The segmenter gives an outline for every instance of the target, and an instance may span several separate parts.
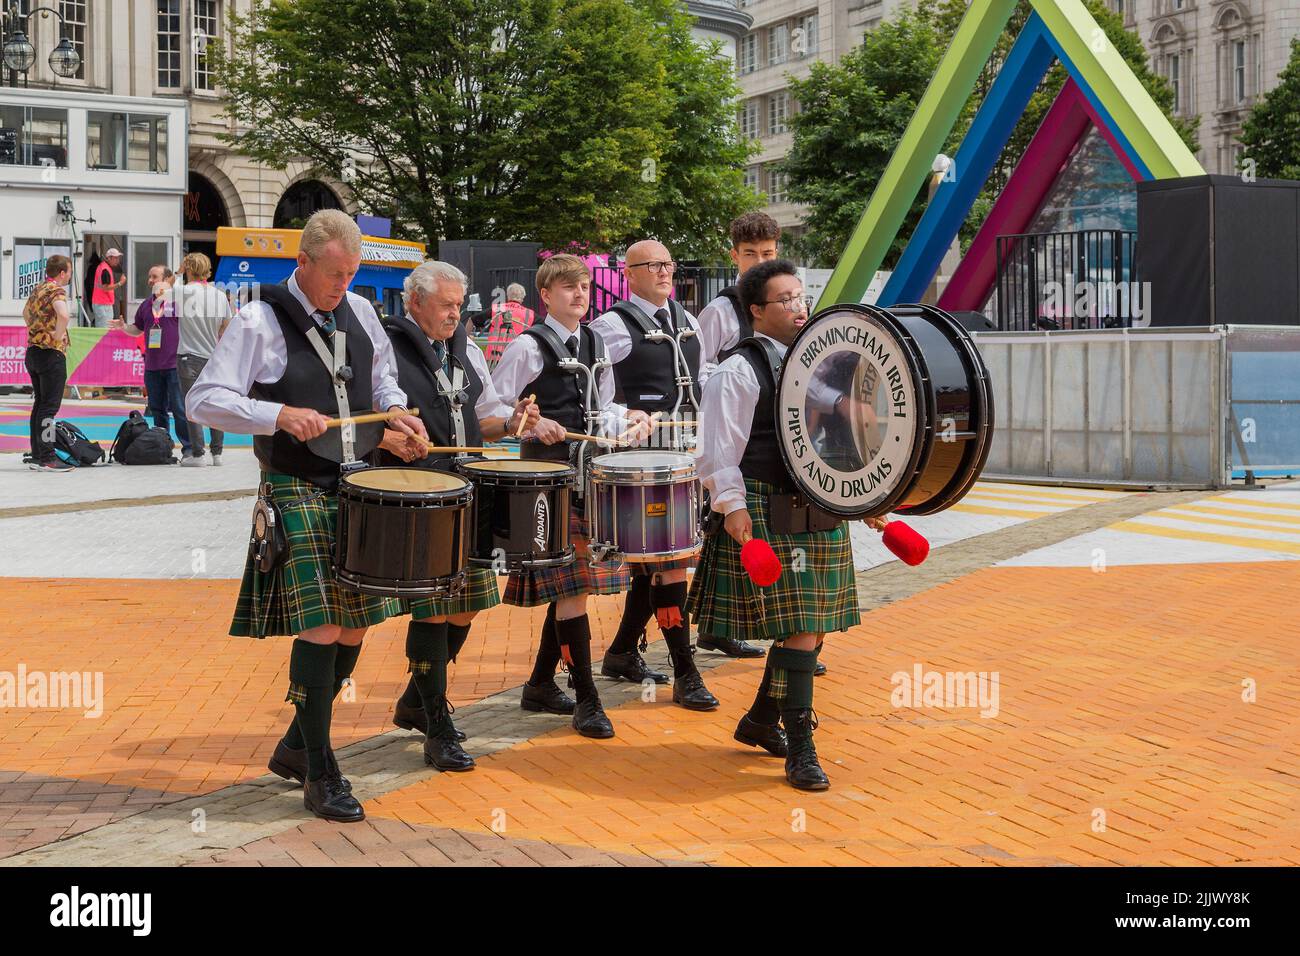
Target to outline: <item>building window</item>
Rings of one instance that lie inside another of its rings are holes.
[[[0,164],[7,165],[67,167],[68,115],[66,110],[0,104]]]
[[[193,60],[194,88],[201,90],[212,90],[215,86],[208,54],[209,45],[217,43],[220,19],[219,0],[194,0]]]
[[[772,168],[768,172],[768,203],[774,205],[786,202],[787,180],[787,173]]]
[[[1181,56],[1177,54],[1168,55],[1167,78],[1173,90],[1173,111],[1176,115],[1182,113],[1181,80]]]
[[[1240,104],[1244,103],[1247,97],[1246,82],[1246,43],[1243,39],[1232,43],[1233,69],[1233,92],[1235,103]]]
[[[142,238],[130,237],[128,241],[130,245],[127,266],[130,275],[128,288],[129,298],[133,300],[143,300],[151,294],[152,289],[148,282],[148,272],[153,265],[166,265],[174,261],[171,255],[171,241],[166,238]]]
[[[80,65],[73,79],[85,79],[86,45],[87,17],[87,0],[60,0],[59,11],[65,20],[62,36],[68,36],[81,59]]]
[[[790,102],[789,92],[783,90],[770,95],[768,102],[768,136],[774,136],[786,133],[788,128],[786,122]]]
[[[87,167],[94,170],[119,170],[166,173],[168,169],[167,116],[113,112],[88,111],[87,116]]]
[[[67,239],[44,239],[14,238],[14,293],[12,297],[18,299],[26,299],[45,279],[45,269],[48,258],[56,254],[71,256],[70,244]]]
[[[768,34],[768,53],[767,62],[769,66],[781,64],[787,61],[789,53],[789,27],[783,23],[770,26]]]
[[[756,34],[751,33],[741,39],[738,48],[738,72],[743,75],[753,72],[757,67],[757,53],[758,39]]]
[[[157,0],[157,86],[161,89],[179,89],[181,85],[181,27],[180,0]]]
[[[791,41],[791,49],[794,54],[800,56],[806,56],[816,54],[818,46],[818,18],[816,12],[796,18],[794,30]]]
[[[757,138],[760,134],[760,123],[761,99],[756,97],[745,101],[742,106],[740,116],[740,130],[743,137],[747,139]]]
[[[760,168],[757,166],[748,166],[744,171],[743,178],[743,182],[745,186],[757,192],[761,191],[761,181]]]

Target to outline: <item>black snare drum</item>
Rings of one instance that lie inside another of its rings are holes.
[[[866,305],[835,305],[812,316],[798,333],[781,368],[776,407],[782,457],[800,493],[814,505],[842,518],[878,517],[888,513],[931,514],[956,504],[969,490],[985,465],[993,435],[993,399],[987,370],[967,331],[950,315],[930,306],[906,305],[885,309]]]
[[[460,476],[427,469],[382,467],[364,469],[342,476],[338,489],[338,515],[334,572],[339,585],[366,594],[389,597],[449,597],[459,592],[465,585],[472,485]]]
[[[574,550],[570,540],[570,491],[575,481],[575,469],[561,462],[508,459],[473,459],[459,462],[457,468],[474,484],[476,505],[469,559],[472,564],[501,571],[564,566],[574,561]]]

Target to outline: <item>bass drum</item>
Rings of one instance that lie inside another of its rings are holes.
[[[993,399],[987,370],[967,331],[950,315],[931,306],[903,305],[885,309],[867,305],[836,305],[818,312],[805,323],[786,354],[776,397],[782,456],[795,482],[808,501],[835,515],[850,519],[877,517],[890,513],[932,514],[952,506],[968,492],[987,461],[993,433]]]

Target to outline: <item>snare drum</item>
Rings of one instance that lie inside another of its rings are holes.
[[[338,515],[334,571],[339,585],[361,593],[389,597],[451,597],[465,585],[470,509],[474,494],[470,482],[459,476],[427,469],[380,467],[361,470],[341,477],[338,489]]]
[[[650,563],[675,560],[696,555],[703,544],[699,531],[699,485],[693,456],[663,451],[628,451],[597,456],[590,463],[588,513],[591,519],[591,552],[619,553],[628,563]]]
[[[570,542],[570,492],[575,480],[575,469],[561,462],[507,459],[475,459],[460,462],[457,467],[474,484],[476,505],[469,559],[473,565],[492,567],[499,571],[536,569],[568,565],[574,560],[574,549]]]

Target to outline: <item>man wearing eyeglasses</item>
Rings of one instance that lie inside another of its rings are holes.
[[[698,406],[701,357],[698,321],[671,297],[676,266],[664,244],[647,238],[628,248],[625,269],[629,296],[593,321],[592,327],[602,338],[613,366],[616,401],[645,412],[692,416]],[[714,710],[720,705],[708,690],[694,662],[688,627],[681,610],[685,602],[687,569],[693,562],[692,558],[635,569],[619,629],[602,662],[602,675],[640,682],[667,683],[667,676],[649,669],[637,648],[652,615],[658,620],[674,669],[672,701],[690,710]],[[715,648],[733,656],[763,656],[761,649],[729,642]],[[689,375],[690,385],[678,383]]]

